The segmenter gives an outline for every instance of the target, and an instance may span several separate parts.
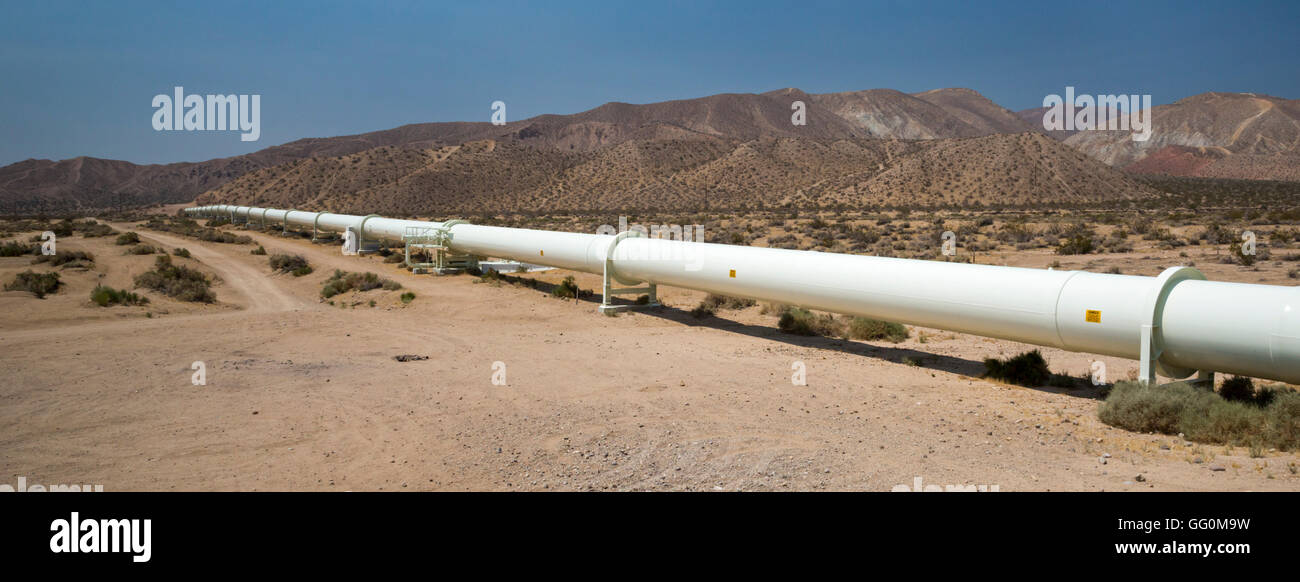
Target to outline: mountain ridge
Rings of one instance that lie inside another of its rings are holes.
[[[794,87],[760,93],[729,93],[643,104],[612,102],[569,115],[545,114],[496,126],[488,122],[447,122],[419,123],[352,135],[299,139],[239,156],[202,161],[143,165],[83,156],[60,161],[29,159],[0,168],[0,213],[74,212],[189,201],[253,172],[302,160],[348,156],[375,149],[395,147],[419,151],[434,150],[478,142],[511,143],[541,151],[568,152],[582,158],[632,142],[653,144],[699,142],[693,146],[673,145],[682,156],[699,149],[737,151],[745,144],[787,138],[812,143],[867,140],[900,141],[948,140],[1045,132],[1024,113],[1008,111],[972,89],[944,88],[910,94],[888,88],[812,95]],[[1205,161],[1196,149],[1165,152],[1145,165],[1136,163],[1152,151],[1126,157],[1105,153],[1126,147],[1108,142],[1100,131],[1063,137],[1064,142],[1116,167],[1131,166],[1134,171],[1217,172],[1234,177],[1253,172],[1276,178],[1276,144],[1284,140],[1272,134],[1255,140],[1257,147],[1228,152],[1235,165],[1217,160]],[[1236,98],[1243,94],[1208,93],[1189,97],[1164,107]],[[806,124],[798,127],[791,122],[794,101],[803,101]],[[1208,147],[1191,139],[1170,139],[1163,145],[1197,148]],[[888,153],[898,148],[882,147],[877,150]],[[958,147],[966,155],[981,155]]]

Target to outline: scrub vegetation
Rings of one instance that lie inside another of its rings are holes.
[[[1131,431],[1174,435],[1180,434],[1189,441],[1257,448],[1268,447],[1285,450],[1300,450],[1300,393],[1286,387],[1274,386],[1255,392],[1249,379],[1234,379],[1226,394],[1180,382],[1155,386],[1129,381],[1116,383],[1097,414],[1102,422]],[[1249,394],[1240,388],[1250,387]]]
[[[135,293],[124,290],[118,290],[108,286],[102,285],[98,285],[91,291],[90,298],[92,302],[101,307],[106,307],[114,305],[143,305],[149,303],[148,299]]]
[[[306,258],[301,255],[276,254],[269,257],[268,262],[271,269],[277,272],[284,273],[289,273],[296,277],[300,277],[312,273],[313,269]]]
[[[401,284],[371,272],[360,273],[340,271],[336,269],[331,277],[326,282],[321,291],[321,296],[326,299],[351,291],[363,292],[380,288],[391,291],[401,289]]]
[[[163,254],[155,258],[155,268],[135,277],[134,283],[137,288],[144,288],[160,292],[170,297],[183,301],[210,303],[215,301],[215,295],[210,288],[211,282],[204,273],[187,267],[173,264],[170,256]]]
[[[29,270],[18,274],[13,281],[5,286],[5,291],[27,291],[42,299],[48,294],[56,293],[60,283],[58,273],[37,273]]]
[[[1068,388],[1076,387],[1077,383],[1076,379],[1067,375],[1052,373],[1040,351],[1036,349],[1005,359],[988,358],[984,360],[985,370],[985,377],[1026,387],[1050,386]]]

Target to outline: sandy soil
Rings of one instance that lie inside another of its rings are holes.
[[[65,290],[42,301],[20,291],[0,294],[0,483],[98,483],[108,490],[883,490],[913,483],[995,485],[1001,490],[1300,490],[1296,454],[1270,452],[1252,459],[1245,450],[1186,443],[1176,437],[1136,434],[1107,427],[1096,419],[1097,400],[1085,393],[1012,387],[979,379],[983,357],[1015,355],[1030,346],[918,328],[904,344],[881,344],[784,335],[755,307],[700,321],[687,314],[702,294],[668,288],[663,309],[604,318],[590,301],[560,301],[534,289],[476,283],[473,277],[412,276],[374,258],[341,257],[336,247],[250,232],[269,252],[290,251],[308,256],[317,272],[302,278],[274,274],[248,245],[221,245],[136,229],[148,243],[189,248],[200,267],[221,278],[216,305],[185,305],[150,292],[149,306],[100,308],[87,301],[95,282],[129,288],[132,276],[152,266],[153,256],[123,256],[111,239],[62,239],[59,248],[91,250],[98,258],[95,271],[64,271]],[[322,303],[318,291],[333,268],[375,271],[403,283],[405,290],[347,294]],[[1044,349],[1054,371],[1083,375],[1094,357]],[[1211,277],[1285,282],[1285,274],[1203,264]],[[1154,274],[1176,257],[1138,254],[1122,257],[1126,273]],[[7,281],[30,264],[21,258],[0,258],[0,277]],[[1137,367],[1133,361],[1103,357],[1113,378]],[[1007,256],[1008,263],[1046,265],[1059,256]],[[808,386],[791,385],[793,363],[806,365]],[[206,386],[190,383],[195,361],[206,363]],[[493,385],[496,361],[505,364],[507,385]],[[597,277],[579,274],[582,288],[598,289]],[[398,363],[397,354],[423,354],[428,360]],[[552,270],[536,277],[554,283],[567,273]],[[398,297],[408,289],[418,296],[407,306]],[[1063,268],[1108,258],[1094,255]]]

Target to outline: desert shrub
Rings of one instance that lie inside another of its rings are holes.
[[[363,292],[380,288],[387,290],[396,290],[401,288],[400,284],[389,279],[383,278],[372,272],[361,273],[347,272],[336,269],[331,277],[326,282],[321,291],[322,297],[327,299],[339,294],[350,291]]]
[[[10,241],[0,246],[0,257],[15,257],[30,254],[39,254],[39,246],[26,244],[15,241]]]
[[[174,249],[172,255],[183,258],[193,258],[189,250],[183,247],[179,247]]]
[[[1198,388],[1182,382],[1156,386],[1135,382],[1118,382],[1098,411],[1099,419],[1104,423],[1131,431],[1176,434],[1182,433],[1187,440],[1205,443],[1277,448],[1281,450],[1294,450],[1300,447],[1300,395],[1291,390],[1279,390],[1268,405],[1262,406],[1228,400],[1208,389]]]
[[[1044,386],[1053,376],[1039,350],[1032,350],[1004,360],[993,358],[985,359],[985,377],[1023,386],[1030,387]]]
[[[161,252],[162,249],[145,244],[141,244],[133,246],[124,253],[128,255],[146,255]]]
[[[144,225],[151,229],[178,234],[207,242],[214,242],[230,244],[248,244],[253,242],[249,236],[238,235],[208,227],[200,226],[195,220],[185,217],[153,217]],[[209,227],[228,223],[225,219],[219,219],[208,220]]]
[[[264,256],[268,254],[263,246],[259,245],[259,246],[249,252],[251,255]]]
[[[307,259],[300,255],[276,254],[271,256],[268,260],[269,265],[272,270],[282,273],[291,273],[295,276],[301,276],[312,273],[312,270]]]
[[[552,296],[559,298],[573,298],[577,297],[579,290],[573,276],[566,276],[551,292]]]
[[[41,255],[32,260],[32,264],[37,264],[46,263],[57,267],[66,265],[88,267],[94,264],[94,258],[93,254],[82,251],[71,251],[49,255]]]
[[[757,303],[754,299],[740,298],[709,293],[701,303],[707,304],[716,309],[742,309],[753,306]]]
[[[151,289],[182,301],[211,303],[215,300],[215,295],[210,289],[210,282],[204,273],[190,268],[173,264],[170,256],[164,254],[156,257],[154,269],[136,276],[134,283],[136,287]]]
[[[1277,394],[1263,410],[1265,417],[1265,424],[1268,428],[1268,442],[1277,448],[1284,450],[1295,450],[1300,449],[1300,395],[1291,389],[1278,391]]]
[[[37,273],[29,270],[18,274],[13,281],[5,286],[5,291],[27,291],[32,293],[38,298],[44,299],[45,294],[56,293],[60,283],[58,273]]]
[[[1092,252],[1094,248],[1092,237],[1085,235],[1075,235],[1068,238],[1057,246],[1056,250],[1056,254],[1061,255],[1068,255],[1087,254]]]
[[[92,291],[90,295],[91,301],[102,307],[107,307],[113,305],[143,305],[149,303],[147,298],[125,290],[119,290],[103,285],[98,285]]]
[[[131,231],[118,235],[115,242],[118,245],[127,245],[138,244],[140,241],[139,235],[135,231]]]
[[[852,339],[869,340],[884,340],[894,343],[898,343],[905,340],[909,335],[907,328],[901,324],[861,317],[853,317],[849,323],[846,336]]]
[[[698,319],[702,319],[716,315],[716,307],[708,302],[706,301],[701,301],[697,306],[690,311],[691,315]]]
[[[403,293],[400,297],[401,302],[404,304],[408,304],[412,302],[416,296],[416,294],[412,292],[408,291]]]
[[[1254,402],[1255,398],[1255,392],[1253,384],[1249,377],[1236,376],[1225,380],[1219,389],[1219,395],[1225,400],[1237,402]]]
[[[1253,266],[1258,258],[1256,254],[1250,253],[1246,253],[1243,245],[1234,243],[1230,245],[1231,255],[1231,259],[1237,264],[1248,267]]]
[[[841,335],[842,325],[829,314],[816,314],[807,310],[793,307],[786,310],[781,316],[778,322],[778,327],[781,331],[798,335],[813,336],[817,335],[831,337]]]
[[[1250,404],[1260,407],[1269,407],[1280,395],[1292,392],[1289,388],[1279,385],[1267,386],[1256,388],[1249,377],[1235,376],[1225,380],[1219,388],[1218,393],[1221,398],[1229,401]]]
[[[391,264],[403,262],[406,260],[404,254],[391,253],[384,258],[383,262],[387,264]]]
[[[778,303],[764,302],[760,309],[760,314],[767,315],[781,315],[790,308],[786,305]]]
[[[105,224],[98,223],[92,219],[88,219],[84,221],[74,223],[73,228],[84,238],[92,238],[112,235],[116,230]]]

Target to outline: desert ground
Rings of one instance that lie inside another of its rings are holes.
[[[689,313],[705,294],[661,287],[664,306],[607,317],[595,312],[599,296],[565,300],[528,286],[496,283],[475,277],[414,275],[376,256],[342,257],[338,248],[268,231],[234,231],[254,239],[252,245],[205,242],[120,221],[110,224],[166,251],[186,247],[193,257],[172,259],[215,277],[216,303],[187,303],[147,291],[148,305],[100,307],[87,300],[97,283],[129,290],[133,277],[153,266],[155,255],[126,255],[112,238],[61,237],[58,248],[94,253],[94,268],[61,270],[63,289],[41,300],[24,291],[0,291],[0,483],[101,483],[105,490],[323,490],[327,491],[522,490],[534,491],[649,490],[733,491],[840,490],[888,491],[900,485],[982,485],[1004,491],[1059,490],[1300,490],[1297,453],[1190,443],[1176,436],[1127,432],[1099,422],[1094,389],[1024,388],[983,379],[983,358],[1015,356],[1033,346],[918,327],[901,344],[786,335],[760,305],[697,319]],[[1160,247],[1132,235],[1135,251],[1062,256],[1040,249],[987,248],[972,259],[982,263],[1155,274],[1167,266],[1194,261],[1211,279],[1294,285],[1294,265],[1268,259],[1249,269],[1215,260],[1219,251],[1203,247]],[[334,269],[376,272],[401,284],[403,289],[349,292],[324,301],[320,289]],[[271,253],[300,254],[315,268],[306,276],[272,273],[265,256],[249,254],[259,244]],[[1043,349],[1052,371],[1083,377],[1097,356]],[[522,275],[553,284],[572,274],[582,289],[600,289],[598,276],[554,270]],[[24,269],[51,271],[26,257],[0,257],[0,279],[7,282]],[[1136,371],[1136,361],[1101,357],[1114,380]],[[792,385],[792,365],[806,365],[807,386]],[[193,385],[194,362],[205,363],[206,385]],[[397,362],[404,353],[429,359]],[[492,382],[504,368],[505,385]]]

